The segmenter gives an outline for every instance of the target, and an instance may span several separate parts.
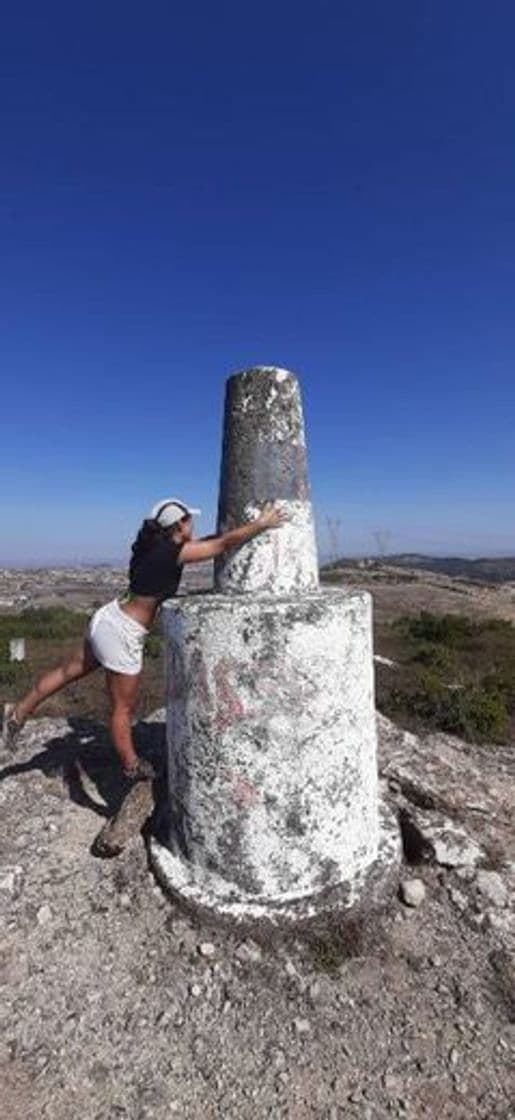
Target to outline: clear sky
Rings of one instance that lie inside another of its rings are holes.
[[[374,533],[385,530],[390,549],[470,554],[514,553],[515,151],[515,8],[511,2],[428,0],[261,0],[257,5],[234,0],[60,3],[28,1],[3,7],[0,46],[1,565],[125,559],[138,524],[154,501],[173,493],[203,507],[199,531],[211,531],[216,510],[224,381],[229,372],[255,364],[277,364],[297,372],[303,385],[312,485],[322,552],[327,552],[327,517],[338,523],[342,553],[374,551]]]

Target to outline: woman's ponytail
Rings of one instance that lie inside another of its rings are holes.
[[[140,558],[160,540],[166,538],[166,531],[154,519],[145,519],[131,548],[131,555],[129,571],[129,576],[131,580]]]

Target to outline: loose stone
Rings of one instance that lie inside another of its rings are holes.
[[[318,981],[313,981],[309,986],[308,993],[309,997],[313,1002],[317,1000],[320,995],[320,985]]]
[[[458,909],[463,911],[467,908],[468,904],[468,897],[462,892],[455,888],[451,887],[449,889],[449,897],[452,902]]]
[[[51,909],[49,905],[45,903],[38,909],[37,914],[37,921],[38,925],[43,926],[47,924],[51,920],[52,916]]]
[[[4,868],[0,876],[0,891],[4,891],[7,893],[16,895],[19,891],[21,884],[23,872],[21,867],[17,865]]]
[[[408,906],[412,908],[418,907],[424,900],[426,892],[425,885],[421,879],[413,879],[403,880],[400,885],[400,895],[403,902]]]
[[[234,956],[241,962],[246,962],[250,961],[256,963],[262,960],[262,952],[259,946],[250,941],[240,943],[237,947]]]
[[[506,906],[508,895],[507,887],[501,876],[498,872],[485,870],[479,870],[477,874],[477,888],[485,900],[495,907],[502,908]]]
[[[199,945],[199,951],[200,955],[206,958],[210,958],[215,954],[216,950],[216,946],[211,942],[204,942]]]

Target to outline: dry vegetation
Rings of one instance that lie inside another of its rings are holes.
[[[437,729],[454,733],[473,741],[506,742],[513,739],[515,720],[515,586],[510,583],[485,585],[445,575],[379,563],[363,566],[354,564],[323,572],[324,581],[366,588],[374,597],[375,653],[395,663],[391,666],[379,660],[376,669],[377,706],[401,725],[414,730]],[[81,609],[70,610],[45,597],[44,588],[37,591],[35,602],[52,604],[26,608],[0,616],[0,700],[12,700],[46,667],[56,663],[81,640],[89,611],[97,605],[100,588],[81,584]],[[108,708],[102,673],[96,673],[46,702],[43,714],[54,717],[72,715],[105,720]],[[158,622],[149,640],[137,713],[141,717],[163,703],[164,663]],[[8,640],[13,636],[26,638],[27,660],[22,664],[8,662]]]

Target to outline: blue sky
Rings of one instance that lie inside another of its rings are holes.
[[[211,531],[216,510],[224,381],[232,371],[254,364],[277,364],[297,372],[303,385],[312,485],[322,553],[327,551],[327,517],[339,522],[342,553],[370,553],[377,529],[388,531],[389,549],[470,554],[515,552],[513,507],[515,378],[515,10],[510,3],[368,2],[338,0],[171,3],[29,3],[4,7],[0,48],[0,216],[1,520],[0,565],[123,559],[147,507],[170,492],[203,507],[199,531]]]

